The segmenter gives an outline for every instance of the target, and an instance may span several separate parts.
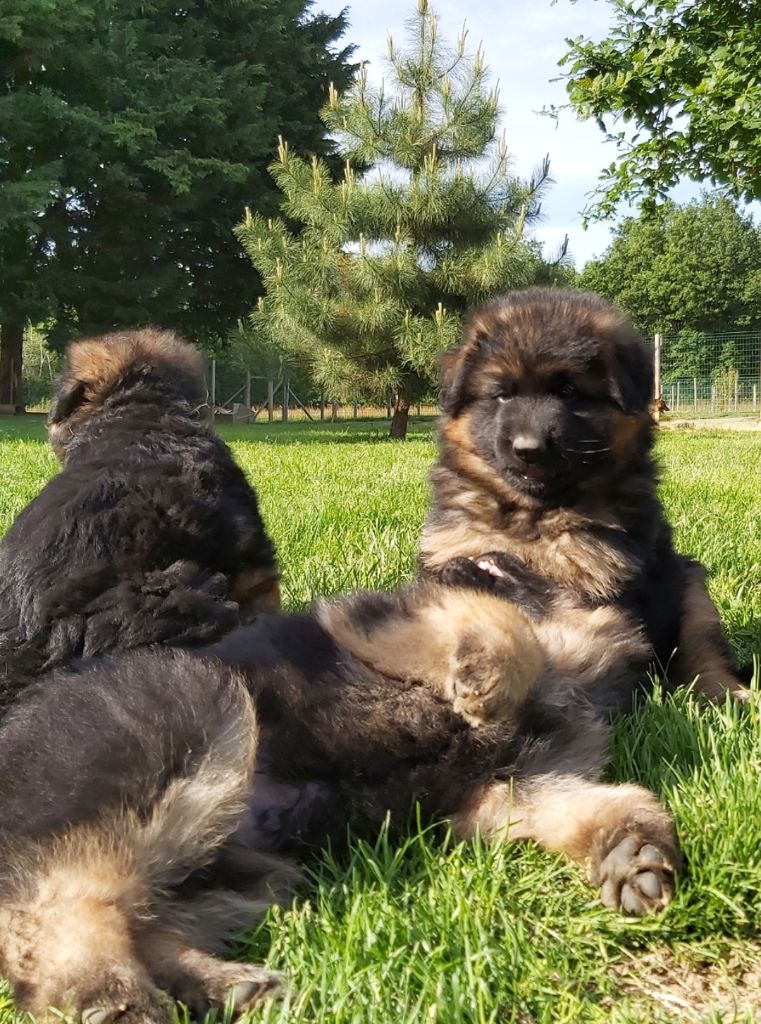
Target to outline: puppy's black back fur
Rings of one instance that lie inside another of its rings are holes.
[[[202,386],[192,349],[170,336],[140,331],[138,346],[129,334],[83,343],[89,348],[84,367],[77,362],[76,346],[51,414],[51,437],[63,461],[63,469],[16,519],[0,547],[0,706],[9,701],[20,684],[42,671],[80,657],[158,642],[180,644],[207,642],[239,622],[241,595],[235,587],[243,572],[272,588],[278,583],[273,547],[266,535],[254,493],[225,445],[197,413]]]

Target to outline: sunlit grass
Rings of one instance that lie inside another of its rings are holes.
[[[565,1022],[751,1022],[761,1001],[761,954],[756,940],[761,922],[761,707],[758,696],[746,707],[706,708],[684,693],[666,699],[656,696],[616,727],[612,778],[639,780],[658,791],[674,812],[689,868],[673,908],[659,918],[633,923],[601,908],[574,866],[531,847],[486,848],[454,846],[439,833],[412,834],[406,843],[357,843],[341,858],[315,858],[304,893],[288,911],[274,911],[244,946],[245,954],[287,971],[294,991],[289,1001],[261,1012],[256,1019],[301,1024],[419,1024]],[[246,427],[222,431],[260,494],[262,510],[281,556],[287,605],[298,608],[317,595],[357,586],[391,587],[414,571],[417,540],[427,505],[426,473],[436,453],[430,422],[414,426],[406,444],[387,442],[385,423]],[[761,439],[757,434],[664,433],[657,448],[663,472],[662,495],[674,525],[677,545],[703,560],[732,642],[744,660],[761,648]],[[56,468],[39,422],[0,420],[0,533]],[[10,1005],[0,998],[0,1024],[15,1021]]]

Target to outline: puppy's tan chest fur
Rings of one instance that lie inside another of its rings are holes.
[[[533,633],[541,648],[548,668],[555,674],[572,677],[582,686],[593,686],[623,660],[646,660],[649,648],[640,628],[619,608],[610,603],[639,568],[614,547],[593,533],[592,525],[616,529],[614,521],[599,524],[574,511],[561,509],[537,516],[529,510],[515,509],[507,523],[500,523],[496,504],[487,515],[475,519],[452,512],[429,520],[424,529],[421,546],[421,559],[425,567],[435,572],[457,557],[476,559],[489,552],[503,552],[523,562],[529,570],[545,578],[557,588],[544,617],[532,623]],[[506,618],[516,610],[507,597],[503,599]]]
[[[459,557],[476,558],[490,552],[500,551],[519,559],[531,570],[547,578],[557,585],[597,601],[611,599],[636,572],[638,568],[612,545],[607,545],[594,535],[587,520],[566,511],[559,511],[538,519],[532,519],[525,513],[517,512],[510,525],[497,528],[488,523],[454,517],[428,523],[424,528],[421,545],[421,558],[425,567],[433,571],[442,569],[447,562]]]

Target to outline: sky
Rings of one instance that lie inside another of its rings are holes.
[[[594,224],[584,231],[580,213],[597,181],[600,170],[617,158],[614,145],[605,143],[603,135],[594,122],[580,122],[570,110],[561,112],[558,122],[538,113],[542,108],[567,103],[563,81],[555,81],[561,72],[556,63],[567,50],[565,38],[583,35],[596,39],[603,38],[610,23],[609,6],[602,0],[510,0],[432,0],[439,17],[441,37],[454,43],[465,21],[470,49],[475,50],[481,42],[486,63],[498,85],[503,116],[502,123],[516,173],[526,176],[548,152],[555,184],[550,188],[543,203],[543,220],[532,230],[550,256],[568,234],[570,252],[578,268],[595,255],[600,255],[611,241],[611,222]],[[347,5],[350,25],[344,40],[357,44],[356,59],[368,61],[371,82],[383,78],[387,33],[398,43],[403,42],[405,22],[416,7],[415,0],[317,0],[314,8],[335,15]],[[687,183],[676,190],[673,198],[682,201],[698,195],[697,187]]]

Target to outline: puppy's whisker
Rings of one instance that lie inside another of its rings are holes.
[[[600,448],[583,448],[577,449],[573,448],[569,448],[566,450],[574,454],[592,455],[604,453],[610,451],[611,447],[602,447]]]

